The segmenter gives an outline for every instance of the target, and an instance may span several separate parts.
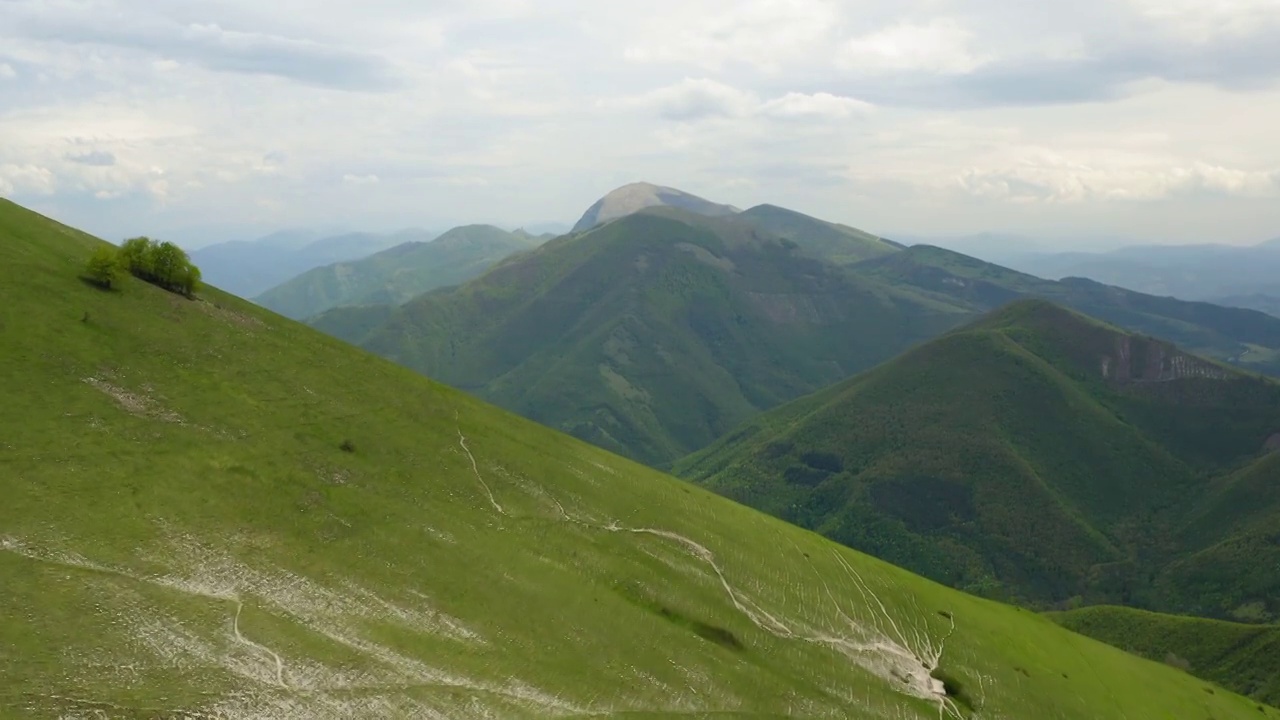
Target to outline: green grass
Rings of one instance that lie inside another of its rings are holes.
[[[312,269],[259,295],[255,300],[263,306],[295,319],[306,319],[336,307],[371,305],[397,305],[430,290],[462,283],[479,275],[505,257],[536,246],[541,240],[521,233],[510,233],[493,226],[474,225],[454,228],[432,241],[406,243],[361,259]]]
[[[1268,544],[1280,525],[1273,485],[1276,454],[1267,455],[1268,439],[1280,431],[1280,385],[1181,352],[1168,343],[1130,334],[1042,301],[1023,301],[846,382],[766,414],[677,465],[676,471],[730,497],[945,583],[986,595],[1044,607],[1076,599],[1230,618],[1238,607],[1260,603],[1263,619],[1276,616],[1280,573],[1275,562],[1248,562],[1275,556]]]
[[[1280,627],[1272,625],[1252,625],[1154,613],[1129,608],[1100,606],[1047,614],[1052,619],[1065,627],[1141,656],[1166,663],[1271,705],[1280,704]]]
[[[102,292],[75,277],[99,241],[0,201],[0,490],[0,678],[0,715],[7,718],[201,716],[228,718],[542,717],[1071,718],[1280,718],[1246,699],[1062,629],[1043,617],[956,592],[505,412],[213,289],[193,302],[130,279],[119,292]],[[951,712],[921,687],[931,671],[962,695]]]

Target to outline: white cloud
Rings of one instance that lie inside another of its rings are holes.
[[[13,164],[0,164],[0,194],[10,195],[17,194],[51,195],[57,188],[57,178],[48,168],[30,164],[21,165]]]
[[[873,105],[856,99],[838,96],[827,93],[808,94],[792,92],[778,98],[765,102],[760,108],[761,113],[768,116],[782,118],[810,118],[841,119],[865,115],[873,109]]]
[[[572,219],[607,189],[640,177],[742,206],[769,201],[874,230],[969,231],[1017,226],[1191,238],[1208,227],[1218,237],[1274,236],[1280,215],[1273,189],[1280,142],[1272,126],[1280,111],[1280,13],[1275,0],[1080,0],[1058,5],[1005,0],[619,0],[615,2],[504,0],[373,0],[357,5],[329,0],[146,2],[142,0],[0,0],[0,188],[95,229],[127,226],[134,234],[220,224],[231,214],[272,227],[318,223],[410,225]]]
[[[938,19],[925,24],[900,23],[867,35],[856,37],[846,42],[837,55],[837,64],[848,70],[871,73],[891,71],[922,71],[946,74],[959,74],[971,72],[990,59],[972,51],[973,33],[948,20]]]

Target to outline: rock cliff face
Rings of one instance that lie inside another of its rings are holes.
[[[1173,345],[1153,339],[1134,338],[1127,335],[1120,335],[1116,338],[1114,354],[1103,356],[1101,360],[1101,372],[1104,378],[1120,383],[1137,382],[1165,382],[1187,378],[1205,378],[1223,380],[1229,379],[1228,371],[1206,360],[1181,352]]]

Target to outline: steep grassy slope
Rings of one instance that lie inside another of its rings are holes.
[[[1147,295],[1078,278],[1055,281],[1045,280],[944,249],[922,245],[856,265],[853,270],[899,287],[909,287],[954,302],[963,303],[976,310],[990,310],[1017,299],[1034,297],[1049,300],[1127,329],[1172,340],[1189,351],[1269,374],[1280,374],[1280,362],[1275,361],[1280,349],[1280,319],[1257,311]]]
[[[740,214],[738,218],[766,232],[796,243],[803,254],[838,264],[849,264],[894,253],[901,249],[899,245],[861,230],[821,220],[787,209],[770,205],[761,205],[749,209]]]
[[[1280,432],[1280,386],[1183,353],[1167,343],[1128,334],[1042,301],[1022,301],[840,385],[772,411],[677,466],[677,471],[724,494],[941,581],[990,595],[1046,605],[1079,595],[1091,603],[1111,602],[1226,616],[1239,606],[1260,603],[1264,614],[1276,613],[1277,564],[1214,571],[1214,562],[1193,562],[1199,552],[1225,553],[1245,537],[1262,546],[1280,527],[1277,514],[1262,513],[1257,525],[1240,525],[1230,514],[1243,497],[1266,496],[1273,511],[1279,501],[1270,456]],[[1198,537],[1191,535],[1194,520],[1217,503],[1224,508]],[[1246,465],[1239,480],[1210,483],[1206,478]]]
[[[1065,627],[1136,654],[1182,668],[1200,677],[1272,705],[1280,704],[1280,627],[1252,625],[1154,613],[1130,608],[1099,606],[1058,613],[1048,613],[1049,617]]]
[[[1066,631],[1044,618],[955,592],[511,415],[212,289],[193,302],[130,280],[120,292],[100,292],[75,278],[97,241],[0,200],[0,438],[0,603],[0,714],[7,718],[88,717],[151,718],[619,717],[996,718],[1280,717],[1241,697]]]
[[[887,288],[875,281],[850,278],[840,269],[802,255],[795,244],[764,233],[749,223],[663,208],[632,214],[584,234],[563,237],[503,263],[476,280],[448,292],[431,293],[406,304],[377,325],[374,310],[331,313],[315,319],[315,326],[450,384],[606,448],[660,466],[702,446],[755,413],[839,380],[972,317],[953,306]]]
[[[514,253],[535,247],[541,240],[522,233],[511,233],[489,225],[473,225],[455,228],[428,242],[414,242],[403,244],[358,260],[312,269],[258,296],[255,302],[291,318],[305,319],[335,307],[352,305],[399,304],[432,289],[459,284],[478,276],[498,261]]]

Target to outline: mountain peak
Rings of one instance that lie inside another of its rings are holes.
[[[574,227],[573,232],[581,232],[606,222],[652,207],[674,207],[713,217],[737,214],[739,210],[731,206],[716,203],[677,189],[645,182],[637,182],[622,186],[608,193],[590,207]]]

